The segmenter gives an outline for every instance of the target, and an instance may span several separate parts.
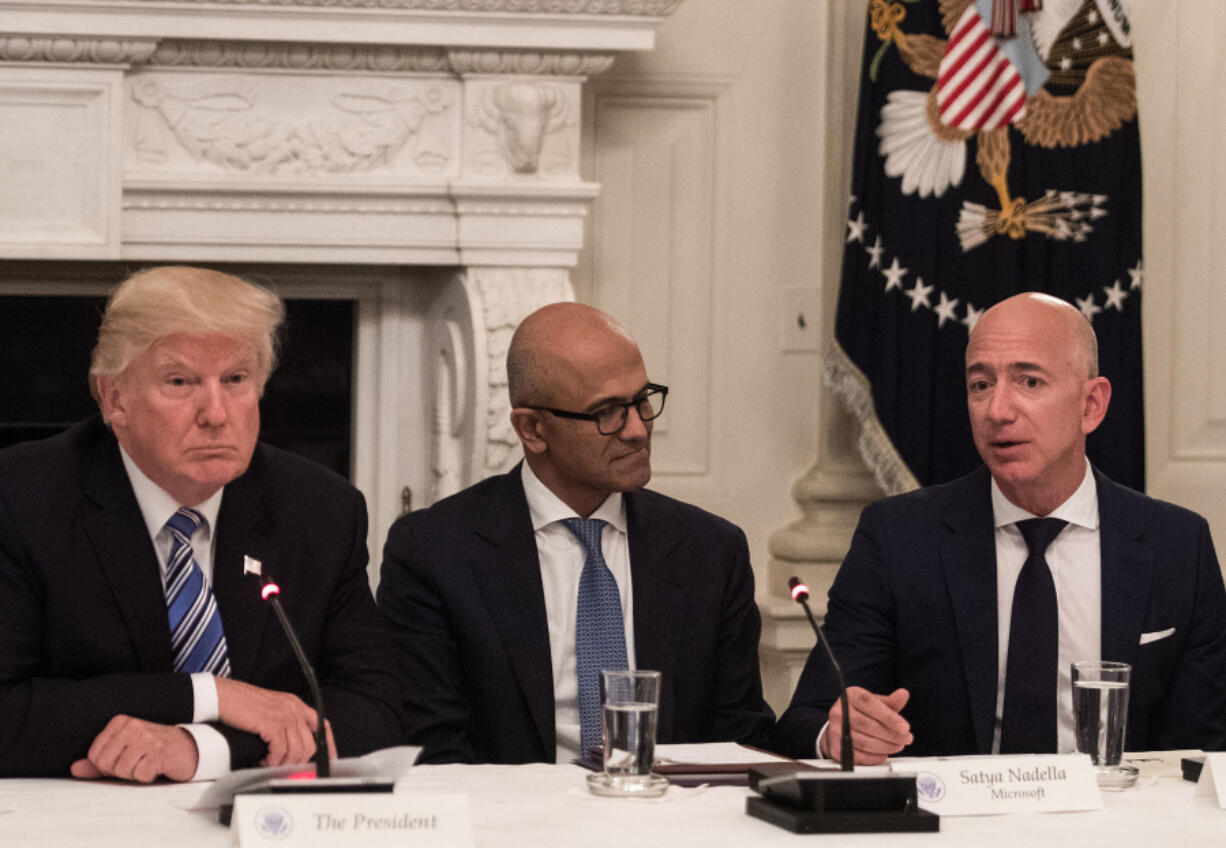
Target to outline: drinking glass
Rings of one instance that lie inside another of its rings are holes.
[[[1119,790],[1135,786],[1139,770],[1121,764],[1124,749],[1131,667],[1128,663],[1103,661],[1079,661],[1071,665],[1072,693],[1077,751],[1090,755],[1100,789]]]
[[[595,794],[619,796],[650,796],[662,794],[667,787],[667,779],[652,773],[657,722],[661,675],[659,671],[641,670],[603,670],[601,674],[602,725],[603,735],[603,772],[587,776],[589,788]]]

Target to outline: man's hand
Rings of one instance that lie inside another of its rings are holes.
[[[187,731],[177,726],[154,723],[124,715],[116,715],[92,743],[85,759],[78,760],[71,765],[70,772],[75,778],[92,779],[106,776],[147,783],[163,776],[175,781],[188,781],[195,775],[198,761],[198,753],[194,739]]]
[[[884,763],[887,757],[898,752],[913,741],[909,724],[899,713],[909,698],[908,690],[900,688],[885,696],[874,694],[860,687],[848,687],[848,702],[855,764],[874,765]],[[841,700],[837,698],[828,714],[828,725],[822,741],[823,755],[832,760],[840,760],[843,710]]]
[[[216,681],[220,722],[230,726],[259,735],[268,745],[268,754],[260,764],[266,766],[309,762],[315,753],[314,732],[317,725],[316,712],[295,695],[266,689],[228,678],[217,677]],[[337,756],[330,723],[325,722],[328,749],[332,759]]]

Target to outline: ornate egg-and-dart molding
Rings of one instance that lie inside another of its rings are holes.
[[[270,68],[296,70],[363,71],[390,73],[416,72],[423,73],[448,71],[448,58],[441,48],[410,46],[297,43],[166,40],[159,45],[147,64],[166,67],[218,67],[248,69]]]
[[[78,37],[68,38],[60,37],[0,36],[0,61],[21,62],[77,62],[99,64],[139,64],[148,60],[157,47],[156,39],[117,39]]]
[[[459,74],[492,74],[590,76],[601,74],[613,64],[614,56],[607,54],[562,53],[547,53],[531,51],[465,50],[448,50],[448,57],[451,70]]]
[[[326,214],[347,213],[378,214],[414,214],[451,215],[455,212],[447,201],[412,201],[361,199],[285,199],[258,197],[240,199],[224,198],[140,197],[125,197],[122,204],[125,209],[167,211],[216,212],[284,212]]]
[[[419,10],[433,12],[508,13],[550,15],[594,15],[663,18],[670,14],[682,0],[139,0],[148,5],[182,4],[186,3],[240,6],[268,6],[320,8],[364,8],[375,7],[386,10]]]
[[[390,73],[416,73],[449,72],[457,74],[505,74],[547,76],[592,76],[602,73],[612,65],[614,57],[608,54],[562,53],[504,50],[446,50],[436,47],[299,43],[166,40],[148,58],[147,65],[165,67],[216,67],[220,68],[355,71]]]

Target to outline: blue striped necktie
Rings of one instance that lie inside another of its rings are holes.
[[[601,542],[605,520],[570,518],[561,521],[581,544],[585,552],[585,563],[581,574],[578,593],[575,648],[581,735],[581,752],[602,745],[602,723],[600,693],[600,671],[606,669],[624,669],[628,668],[624,625],[620,595],[617,584],[603,557]]]
[[[165,591],[168,611],[174,671],[186,673],[206,672],[225,677],[230,676],[230,662],[220,614],[213,594],[194,558],[191,542],[192,535],[204,520],[200,513],[185,507],[178,510],[165,524],[171,535],[171,545],[167,571]]]

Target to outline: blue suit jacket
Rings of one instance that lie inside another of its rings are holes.
[[[554,686],[545,600],[534,533],[518,467],[508,474],[490,478],[428,508],[402,517],[392,526],[385,548],[378,602],[391,624],[401,666],[408,743],[424,745],[423,761],[513,763],[556,760]],[[657,739],[662,742],[741,741],[765,744],[774,716],[762,698],[757,652],[760,628],[745,537],[735,526],[700,509],[642,489],[625,495],[633,592],[636,666],[663,672]]]
[[[847,556],[830,591],[825,629],[849,684],[883,694],[903,686],[912,694],[902,714],[911,724],[915,742],[901,753],[916,756],[991,753],[997,693],[997,610],[995,546],[989,471],[984,467],[953,482],[878,501],[864,510]],[[1128,750],[1187,748],[1221,749],[1226,741],[1226,593],[1206,521],[1195,513],[1123,488],[1095,470],[1100,512],[1102,603],[1101,659],[1132,663],[1133,672],[1126,743]],[[775,728],[774,747],[793,756],[813,756],[814,742],[838,690],[823,655],[814,650],[808,660],[791,703]],[[1140,646],[1141,634],[1158,632],[1174,628],[1171,636]]]
[[[188,675],[173,673],[168,619],[156,554],[112,435],[97,417],[56,436],[0,451],[0,776],[64,776],[114,714],[126,714],[163,724],[192,721],[192,687]],[[284,606],[317,670],[340,755],[356,755],[397,742],[400,732],[393,665],[385,631],[373,602],[366,573],[366,510],[360,494],[343,479],[302,458],[259,444],[247,471],[225,488],[217,520],[213,583],[235,679],[309,698],[304,677],[253,576],[243,574],[243,555],[257,557],[282,586]],[[229,742],[233,767],[254,765],[267,751],[260,737],[217,724]]]

